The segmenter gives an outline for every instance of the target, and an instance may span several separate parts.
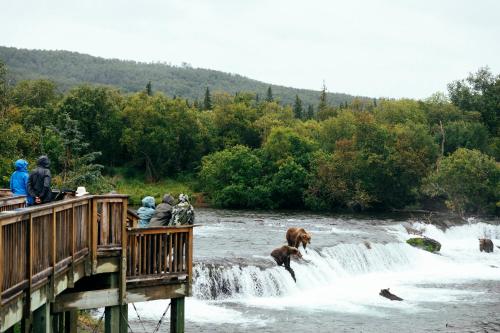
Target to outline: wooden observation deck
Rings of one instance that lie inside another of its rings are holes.
[[[0,198],[0,295],[0,332],[12,331],[15,324],[21,327],[21,332],[76,332],[76,318],[79,310],[105,307],[105,332],[127,332],[128,303],[171,298],[171,309],[170,332],[184,332],[184,297],[189,296],[191,291],[193,247],[193,226],[144,228],[135,228],[136,217],[128,210],[128,196],[116,194],[104,195],[92,195],[25,208],[23,197]]]

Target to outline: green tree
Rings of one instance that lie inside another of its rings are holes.
[[[480,68],[477,73],[471,74],[464,80],[455,81],[447,86],[449,91],[451,102],[463,110],[470,111],[478,111],[481,115],[482,120],[493,135],[498,135],[499,125],[500,120],[499,116],[500,104],[500,75],[493,75],[487,66],[486,68]]]
[[[146,93],[148,96],[152,96],[153,94],[151,81],[148,81],[148,82],[146,86]]]
[[[62,114],[67,113],[74,120],[78,121],[78,126],[83,136],[83,141],[89,143],[89,149],[92,151],[101,151],[108,164],[113,165],[120,161],[122,151],[119,143],[123,126],[120,120],[120,109],[123,102],[122,96],[115,90],[109,88],[86,86],[81,86],[71,90],[67,93],[59,104],[58,111]]]
[[[260,159],[250,148],[242,146],[236,146],[209,155],[204,157],[199,175],[204,192],[208,194],[214,204],[221,207],[238,207],[245,208],[266,207],[270,205],[270,190],[261,185],[262,169],[262,164]]]
[[[266,99],[264,99],[268,102],[272,102],[274,99],[272,89],[270,85],[267,90]]]
[[[101,153],[99,152],[87,152],[88,144],[83,141],[83,136],[78,128],[78,122],[70,118],[67,113],[63,113],[60,117],[58,127],[53,130],[58,134],[62,148],[62,154],[57,157],[61,168],[59,175],[55,179],[56,184],[64,188],[70,188],[75,189],[79,186],[85,186],[91,189],[103,187],[104,183],[101,173],[103,166],[94,162]]]
[[[293,109],[294,115],[296,119],[302,119],[303,115],[303,111],[302,102],[298,95],[296,95],[295,100],[293,107]]]
[[[314,117],[314,109],[312,105],[310,104],[309,103],[307,110],[306,118],[309,119],[313,119]]]
[[[8,105],[7,96],[8,89],[7,88],[7,77],[6,79],[7,74],[7,70],[5,65],[1,59],[0,60],[0,112]]]
[[[432,196],[445,195],[447,199],[446,203],[450,209],[462,215],[469,212],[475,213],[480,212],[498,212],[500,205],[500,166],[496,163],[494,159],[484,154],[477,150],[471,150],[464,148],[459,148],[452,154],[442,159],[437,170],[429,176],[425,188],[426,192]]]
[[[212,104],[211,97],[209,89],[209,87],[206,87],[204,99],[203,104],[204,110],[212,110]]]
[[[324,82],[323,83],[323,84],[319,99],[318,110],[319,111],[321,111],[327,108],[328,105],[327,98],[326,86]]]

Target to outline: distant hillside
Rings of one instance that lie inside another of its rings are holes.
[[[7,66],[12,83],[27,79],[47,78],[56,82],[62,91],[83,83],[99,84],[115,86],[126,92],[136,92],[144,89],[148,81],[152,82],[153,91],[161,91],[170,96],[178,96],[192,100],[197,99],[202,100],[205,89],[208,86],[212,92],[223,91],[234,93],[241,91],[258,93],[264,99],[269,84],[247,78],[240,75],[205,69],[187,67],[178,67],[160,63],[145,63],[112,59],[108,59],[67,51],[53,51],[20,49],[0,46],[0,57]],[[274,97],[285,104],[292,104],[297,93],[305,105],[310,104],[317,105],[319,97],[319,91],[300,89],[271,85]],[[328,100],[330,104],[337,105],[344,101],[350,102],[355,96],[338,93],[328,93]]]

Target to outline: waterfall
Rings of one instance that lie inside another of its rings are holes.
[[[293,282],[288,272],[282,267],[263,268],[252,265],[248,266],[241,266],[236,264],[231,266],[199,263],[194,267],[194,280],[193,293],[196,298],[203,299],[226,299],[240,296],[267,297],[286,295],[298,289],[329,284],[337,278],[344,278],[367,273],[397,271],[407,268],[418,259],[421,253],[403,243],[391,243],[389,244],[372,244],[368,246],[364,244],[342,244],[320,250],[308,249],[307,253],[301,248],[304,260],[293,260],[291,265],[297,276],[297,283]]]

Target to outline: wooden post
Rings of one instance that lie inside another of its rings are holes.
[[[184,333],[184,306],[185,300],[184,296],[179,298],[171,298],[171,311],[170,332],[173,333]]]
[[[128,311],[128,304],[112,306],[105,307],[105,333],[127,333]],[[109,280],[110,288],[115,288],[118,286],[120,279],[120,273],[114,273],[109,275]]]
[[[33,247],[33,218],[31,213],[28,220],[27,241],[27,263],[28,265],[27,270],[28,288],[25,295],[24,310],[22,322],[24,326],[30,326],[31,312],[31,298],[33,283],[32,279],[33,277],[33,254],[34,256]]]
[[[92,269],[92,273],[96,275],[97,267],[97,248],[98,226],[97,205],[97,199],[93,197],[92,202],[92,212],[91,227],[92,233],[91,235],[92,243],[90,251],[91,251]]]
[[[119,288],[120,292],[119,296],[120,300],[120,304],[124,305],[126,302],[125,298],[126,292],[126,286],[127,264],[127,232],[126,227],[127,221],[128,199],[123,197],[122,206],[122,219],[120,227],[121,229],[121,244],[122,248],[121,255],[120,275]]]
[[[77,332],[78,310],[71,310],[65,312],[65,328],[64,333],[72,333]]]
[[[57,223],[56,218],[57,214],[55,208],[52,208],[52,237],[51,241],[52,265],[52,273],[50,279],[50,285],[49,300],[52,302],[56,301],[55,300],[56,292],[55,288],[55,284],[56,266],[57,262],[56,241],[57,236],[56,229]]]
[[[3,267],[4,269],[4,257],[3,238],[3,224],[1,220],[0,222],[0,312],[1,314],[2,304],[2,297],[1,297],[3,289],[4,272]]]
[[[51,333],[51,328],[50,307],[50,303],[47,303],[42,306],[33,312],[33,332],[42,333]]]

